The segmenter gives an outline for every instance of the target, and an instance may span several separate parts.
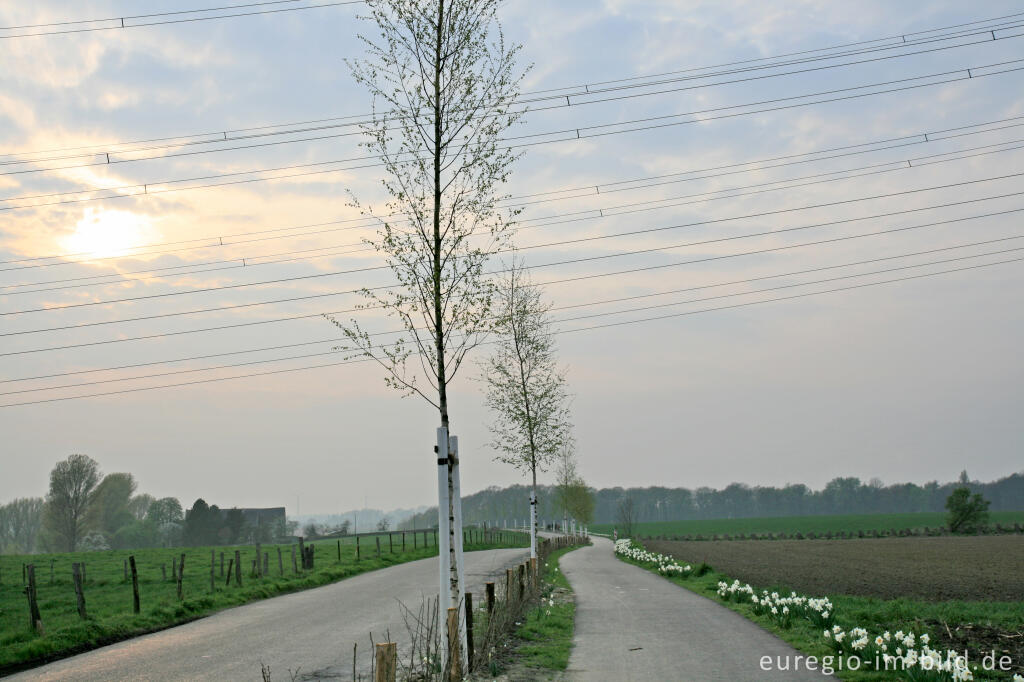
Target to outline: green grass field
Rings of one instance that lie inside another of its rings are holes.
[[[386,534],[381,535],[381,553],[378,559],[376,538],[360,537],[360,558],[357,562],[355,542],[342,542],[339,553],[337,540],[313,541],[316,557],[314,570],[293,572],[291,553],[293,545],[263,545],[263,552],[269,554],[268,574],[261,579],[254,576],[251,565],[256,555],[255,546],[181,548],[0,556],[0,674],[34,663],[56,658],[204,616],[221,609],[337,581],[357,574],[438,554],[430,533],[428,547],[423,546],[423,532],[418,535],[415,549],[410,531],[403,553],[401,533],[393,533],[391,545]],[[38,600],[44,631],[41,636],[30,629],[28,605],[22,580],[22,566],[30,562],[35,565]],[[467,551],[528,545],[527,535],[508,532],[485,544],[479,536],[465,546]],[[72,578],[72,562],[85,562],[86,576],[84,591],[88,620],[82,620],[78,614]],[[134,553],[139,577],[140,613],[134,615],[131,579],[124,580],[124,561]],[[183,599],[179,602],[171,565],[183,552],[186,556],[183,582]],[[241,555],[242,585],[236,585],[233,574],[230,585],[226,585],[228,565],[237,548]],[[210,587],[211,549],[213,553],[214,588]],[[220,556],[223,551],[225,576],[221,572]]]
[[[757,533],[820,533],[844,531],[899,530],[928,527],[935,528],[946,524],[945,513],[924,512],[919,513],[836,515],[750,518],[648,522],[635,524],[635,536],[670,536],[701,535],[705,537],[727,534],[731,535]],[[990,524],[1012,525],[1016,523],[1024,524],[1024,511],[990,512]],[[616,524],[592,524],[590,531],[609,535]]]

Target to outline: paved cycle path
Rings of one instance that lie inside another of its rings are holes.
[[[357,671],[366,678],[370,669],[370,632],[380,642],[389,629],[392,640],[398,642],[400,657],[407,651],[409,640],[399,601],[416,613],[426,596],[437,595],[438,561],[436,557],[401,564],[348,578],[337,583],[227,609],[200,620],[94,650],[14,675],[10,680],[64,680],[108,682],[123,680],[205,680],[232,681],[261,680],[261,662],[270,666],[273,682],[286,682],[293,679],[287,670],[299,670],[299,680],[350,680],[352,675],[353,642],[358,642]],[[500,549],[465,553],[464,560],[468,590],[482,596],[484,581],[529,557],[529,549]]]
[[[570,680],[599,681],[691,681],[756,682],[780,680],[795,682],[830,679],[819,672],[791,669],[798,651],[750,621],[711,600],[676,585],[655,574],[615,558],[612,541],[593,536],[593,545],[568,553],[560,559],[560,566],[575,591],[577,605],[574,644],[566,677]],[[790,670],[778,671],[778,657],[789,657]],[[771,656],[771,671],[761,668],[761,656]]]

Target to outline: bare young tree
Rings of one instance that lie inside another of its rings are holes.
[[[500,310],[497,326],[498,338],[494,353],[482,364],[483,378],[487,388],[486,403],[495,416],[490,426],[492,437],[491,446],[499,453],[497,459],[530,474],[532,483],[530,499],[531,557],[537,557],[537,472],[546,470],[569,441],[571,430],[565,375],[557,363],[554,338],[548,313],[550,306],[543,299],[541,289],[531,285],[521,265],[513,261],[507,276],[503,278],[499,292]]]
[[[72,454],[65,460],[58,463],[51,472],[49,491],[45,502],[44,521],[45,527],[53,534],[64,551],[75,551],[82,533],[85,516],[92,498],[92,493],[100,481],[99,464],[84,454]]]
[[[384,370],[386,383],[407,395],[418,394],[440,413],[438,467],[447,463],[447,504],[439,504],[439,513],[448,515],[449,581],[441,589],[456,607],[465,591],[458,574],[456,511],[457,465],[447,440],[450,431],[449,386],[470,352],[492,328],[495,284],[483,269],[492,255],[509,244],[515,212],[498,208],[501,192],[517,154],[501,144],[500,136],[522,116],[522,109],[513,106],[522,77],[515,64],[519,46],[506,44],[496,17],[499,0],[367,0],[368,16],[378,27],[377,37],[360,36],[369,56],[348,62],[354,78],[371,93],[374,113],[362,127],[365,147],[383,160],[385,175],[381,182],[388,198],[382,210],[374,210],[353,196],[353,203],[366,215],[377,218],[380,226],[375,239],[367,240],[384,258],[397,282],[394,287],[363,290],[364,308],[380,309],[400,322],[403,332],[391,343],[382,344],[354,318],[346,322],[327,317],[343,332],[346,342],[338,349],[376,361]]]

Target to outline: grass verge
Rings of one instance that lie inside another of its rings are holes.
[[[557,550],[549,555],[543,569],[539,604],[525,612],[500,650],[494,650],[488,658],[487,668],[476,675],[476,679],[490,679],[527,680],[548,679],[567,669],[572,646],[575,620],[575,604],[571,587],[559,567],[559,559],[568,552],[578,549],[581,545]]]
[[[882,599],[844,595],[808,595],[813,597],[828,596],[833,603],[835,623],[847,631],[854,627],[862,627],[873,633],[904,631],[929,634],[935,649],[953,648],[962,652],[966,647],[975,680],[1010,680],[1014,674],[1024,674],[1024,660],[1016,650],[1006,648],[1020,642],[1020,631],[1024,618],[1024,602],[970,602],[960,601],[932,602],[908,599]],[[618,555],[619,560],[636,565],[710,599],[740,614],[776,635],[804,654],[834,661],[838,658],[819,628],[806,619],[793,619],[789,628],[783,628],[767,615],[757,615],[749,603],[719,598],[718,582],[732,583],[732,578],[704,564],[693,564],[694,570],[688,575],[665,575],[658,572],[657,566]],[[952,678],[935,676],[911,677],[902,672],[869,669],[849,670],[836,667],[835,677],[851,682],[875,682],[901,679],[944,680]],[[982,668],[983,656],[996,648],[996,659],[1005,651],[1012,659],[1012,668],[1006,671],[987,671]],[[754,586],[757,594],[763,589],[789,595],[790,590],[784,585]]]
[[[257,579],[252,568],[256,554],[254,546],[156,549],[0,557],[0,676],[133,637],[178,625],[230,607],[328,584],[369,571],[438,555],[436,546],[411,548],[407,542],[406,551],[384,544],[378,558],[376,544],[361,547],[358,561],[355,546],[326,541],[313,543],[316,555],[314,570],[292,570],[291,545],[263,545],[261,550],[269,556],[267,575]],[[38,599],[45,634],[40,635],[29,628],[28,609],[21,578],[22,563],[35,563]],[[71,562],[86,562],[84,593],[88,618],[80,619],[71,577]],[[132,582],[124,579],[124,561],[134,554],[138,568],[141,609],[139,614],[132,613]],[[527,536],[507,534],[509,542],[467,543],[466,551],[527,546]],[[241,558],[242,584],[227,583],[227,565],[221,574],[220,553],[229,565],[237,549]],[[172,563],[186,555],[182,585],[183,599],[178,600],[176,581],[172,579]],[[214,578],[212,591],[210,583],[211,570]]]

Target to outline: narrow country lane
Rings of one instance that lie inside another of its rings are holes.
[[[358,642],[357,670],[366,676],[370,669],[370,633],[379,642],[389,630],[393,641],[398,641],[400,656],[407,650],[408,638],[399,602],[416,612],[425,597],[437,595],[438,559],[429,558],[359,575],[333,584],[236,607],[184,625],[111,645],[14,675],[11,680],[72,680],[85,682],[199,680],[243,682],[261,680],[261,662],[270,666],[274,682],[291,681],[288,671],[300,669],[299,680],[351,679],[353,643]],[[482,595],[484,582],[495,574],[526,559],[529,549],[503,549],[465,553],[468,591]]]
[[[604,681],[757,682],[774,680],[797,681],[829,679],[820,673],[806,671],[765,671],[760,666],[761,656],[780,657],[794,657],[800,654],[782,641],[736,613],[647,571],[616,559],[611,540],[593,537],[593,545],[566,554],[559,562],[575,592],[577,601],[576,628],[567,677],[571,680]]]

